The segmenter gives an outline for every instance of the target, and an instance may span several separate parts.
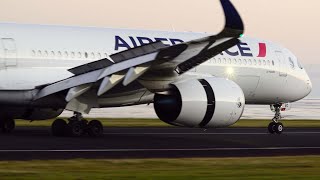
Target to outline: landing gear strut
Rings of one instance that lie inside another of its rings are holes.
[[[283,125],[280,121],[282,117],[281,116],[281,108],[282,104],[275,104],[277,105],[273,105],[273,106],[275,110],[275,115],[268,127],[268,129],[269,133],[274,134],[274,133],[281,134],[282,134],[283,130],[284,130],[284,126]]]
[[[93,120],[89,122],[83,118],[81,113],[74,112],[74,116],[68,119],[68,123],[62,119],[58,119],[54,121],[51,128],[52,130],[52,134],[59,137],[66,136],[78,137],[86,135],[88,135],[92,137],[98,137],[103,135],[103,126],[101,122],[97,120]]]

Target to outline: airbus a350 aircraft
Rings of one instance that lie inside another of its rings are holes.
[[[285,48],[265,40],[243,37],[244,27],[241,17],[229,0],[220,0],[225,13],[226,23],[224,29],[218,35],[210,35],[202,33],[185,33],[150,31],[117,29],[32,25],[0,24],[1,47],[0,52],[0,80],[1,130],[8,133],[14,129],[14,119],[33,120],[44,120],[58,117],[64,109],[72,111],[76,114],[67,121],[59,119],[52,124],[52,133],[56,136],[81,136],[85,134],[92,136],[100,136],[104,132],[101,122],[95,120],[88,122],[82,118],[82,113],[89,113],[92,108],[98,108],[117,107],[142,104],[153,103],[155,111],[161,120],[172,125],[194,128],[211,128],[228,127],[239,120],[246,104],[272,105],[276,112],[268,128],[271,133],[282,133],[283,125],[278,121],[281,119],[280,108],[283,103],[293,102],[302,99],[310,93],[312,86],[310,79],[295,55]]]

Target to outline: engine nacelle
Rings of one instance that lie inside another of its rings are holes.
[[[209,77],[200,80],[196,79],[173,83],[171,91],[165,94],[155,94],[154,104],[155,112],[162,121],[174,125],[188,127],[211,128],[227,127],[237,122],[241,117],[243,113],[245,104],[245,98],[242,90],[235,82],[222,78]]]

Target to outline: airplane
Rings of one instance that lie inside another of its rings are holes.
[[[70,136],[79,137],[85,135],[96,137],[103,135],[103,125],[99,120],[86,121],[82,115],[90,113],[90,109],[97,108],[119,107],[153,103],[155,111],[160,120],[175,126],[206,129],[213,128],[229,127],[238,121],[242,116],[245,106],[249,104],[270,105],[274,108],[275,115],[268,127],[268,131],[273,134],[281,134],[284,129],[281,119],[281,108],[283,104],[297,101],[307,96],[312,91],[312,84],[305,70],[295,55],[285,47],[266,40],[244,37],[244,24],[237,10],[229,0],[220,0],[225,16],[226,23],[222,31],[215,35],[204,33],[151,31],[87,27],[78,27],[0,23],[0,36],[1,40],[0,57],[0,127],[3,132],[12,132],[15,127],[15,119],[35,121],[57,118],[65,110],[73,111],[75,115],[66,120],[56,119],[53,123],[51,128],[53,136]]]

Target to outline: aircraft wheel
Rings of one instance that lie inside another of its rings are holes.
[[[0,126],[1,132],[6,133],[11,133],[15,128],[15,123],[14,119],[5,119],[0,122]]]
[[[275,127],[277,123],[273,122],[271,122],[268,127],[268,130],[270,134],[274,134],[276,132]]]
[[[58,119],[54,121],[51,127],[51,129],[53,136],[61,137],[66,135],[67,125],[66,121],[65,121],[62,119]]]
[[[101,122],[97,120],[93,120],[89,122],[88,127],[88,132],[89,136],[94,137],[99,137],[103,135],[103,126]]]
[[[275,132],[278,134],[282,134],[284,129],[284,127],[282,123],[277,123],[275,126]]]
[[[82,136],[84,132],[83,123],[80,121],[70,121],[68,125],[68,131],[70,136],[74,137],[78,137]]]

